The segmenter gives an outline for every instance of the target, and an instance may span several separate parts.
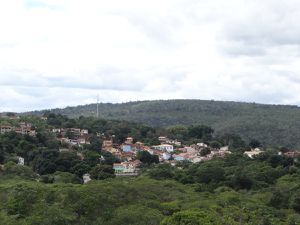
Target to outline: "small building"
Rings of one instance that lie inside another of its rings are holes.
[[[113,166],[114,171],[115,169],[115,174],[118,175],[123,175],[137,175],[137,168],[140,164],[140,161],[138,160],[130,162],[114,163]]]
[[[104,140],[102,146],[104,148],[109,148],[113,146],[113,144],[112,140]]]
[[[123,144],[122,147],[123,152],[131,152],[132,150],[132,146],[129,144]]]
[[[163,144],[162,145],[152,146],[152,148],[158,150],[162,151],[173,152],[174,150],[174,149],[173,145]]]
[[[168,153],[163,153],[162,157],[164,161],[165,160],[169,160],[171,157],[172,156]]]
[[[296,158],[300,157],[300,152],[296,151],[291,151],[283,153],[284,156],[290,158]]]
[[[164,136],[161,136],[157,139],[162,143],[166,143],[168,140],[168,138]]]
[[[85,135],[89,135],[87,134],[89,133],[87,129],[81,129],[80,134],[81,132],[81,136]]]
[[[53,128],[52,131],[54,133],[58,133],[56,134],[61,133],[61,129],[59,128]]]
[[[179,155],[175,155],[173,156],[175,161],[184,161],[185,159],[185,158]]]
[[[204,148],[208,147],[208,145],[204,143],[197,143],[198,146],[202,148]]]
[[[127,137],[125,141],[125,144],[131,145],[133,142],[133,138],[131,137]]]
[[[19,156],[17,157],[18,161],[18,165],[20,165],[24,166],[25,164],[25,159],[22,157]]]
[[[0,126],[0,133],[2,134],[13,131],[13,127],[11,126]]]
[[[262,151],[258,148],[254,148],[256,149],[251,149],[251,151],[245,151],[244,154],[251,158],[252,158],[256,155],[258,155],[264,152]]]
[[[83,178],[84,185],[85,184],[86,184],[92,180],[90,176],[90,174],[84,174],[82,178]]]

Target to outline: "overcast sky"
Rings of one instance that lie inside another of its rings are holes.
[[[300,0],[294,0],[158,0],[30,0],[0,0],[0,111],[24,111],[84,104],[95,102],[98,93],[101,102],[123,102],[139,100],[164,99],[210,99],[282,104],[300,104]]]

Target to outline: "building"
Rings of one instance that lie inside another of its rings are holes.
[[[296,158],[300,157],[300,152],[296,151],[291,151],[283,153],[284,156],[290,158]]]
[[[131,152],[132,150],[132,146],[129,144],[123,144],[122,147],[123,152]]]
[[[200,148],[204,148],[208,147],[208,145],[204,143],[197,143],[197,144]]]
[[[14,130],[12,126],[0,126],[0,133],[2,134],[13,131]]]
[[[140,164],[141,162],[138,160],[130,162],[128,162],[114,163],[113,166],[114,171],[115,169],[115,174],[118,175],[137,175],[138,170],[137,168]]]
[[[17,157],[18,161],[18,165],[20,165],[24,166],[25,164],[25,159],[22,157],[19,156]]]
[[[125,144],[131,145],[133,142],[133,138],[131,137],[127,137],[125,141]]]
[[[84,174],[83,176],[83,180],[84,184],[85,184],[91,181],[90,174]]]
[[[104,140],[102,146],[104,149],[107,148],[113,147],[113,143],[112,140]]]
[[[81,136],[88,135],[88,133],[89,133],[87,129],[81,129],[80,134],[81,132]]]
[[[253,157],[262,153],[264,152],[262,151],[258,148],[254,148],[256,149],[251,149],[251,151],[245,151],[244,154],[251,158],[253,158]]]
[[[161,136],[157,139],[162,143],[166,143],[168,140],[168,138],[164,136]]]
[[[162,151],[173,152],[174,150],[174,149],[173,145],[163,144],[162,145],[152,146],[152,148],[158,150]]]

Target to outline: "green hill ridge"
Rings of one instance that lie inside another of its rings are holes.
[[[154,101],[140,101],[116,104],[108,103],[103,103],[99,104],[99,111],[100,117],[107,119],[113,119],[131,121],[142,123],[153,126],[164,127],[179,124],[187,125],[196,124],[202,124],[211,126],[215,131],[215,135],[221,135],[229,133],[237,133],[246,140],[256,139],[267,145],[278,146],[283,146],[293,148],[300,148],[300,110],[299,106],[275,105],[224,101],[192,100],[156,100]],[[70,117],[89,116],[96,116],[96,104],[91,104],[61,109],[51,109],[51,112],[66,115]],[[46,111],[35,111],[28,114],[41,115]]]

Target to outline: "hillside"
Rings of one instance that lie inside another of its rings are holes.
[[[204,124],[213,127],[216,135],[221,135],[227,133],[237,133],[247,140],[254,138],[268,145],[284,146],[296,148],[300,148],[300,108],[296,106],[272,105],[249,103],[229,102],[217,101],[191,100],[160,100],[156,101],[148,101],[132,102],[120,104],[99,104],[100,116],[109,119],[116,119],[140,122],[153,126],[162,126],[164,127],[177,124],[191,125],[192,124]],[[96,109],[96,104],[73,107],[68,107],[64,109],[52,109],[51,111],[55,113],[60,113],[72,117],[95,115]],[[44,111],[36,111],[29,114],[41,115]]]

